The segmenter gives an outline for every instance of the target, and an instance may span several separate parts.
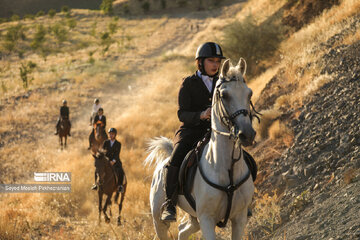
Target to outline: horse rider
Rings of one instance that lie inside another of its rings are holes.
[[[98,111],[101,107],[100,101],[97,97],[94,101],[94,102],[91,115],[90,118],[90,124],[88,125],[92,126],[93,122],[93,120],[98,112]]]
[[[88,150],[90,150],[92,145],[91,143],[92,141],[95,137],[94,132],[95,127],[96,129],[97,124],[101,124],[101,125],[103,128],[104,129],[106,128],[106,118],[104,114],[103,116],[103,108],[99,108],[98,113],[93,120],[93,128],[91,133],[89,137],[89,145]],[[104,131],[105,136],[106,134],[105,129]]]
[[[71,136],[70,131],[71,127],[71,123],[69,119],[69,107],[67,105],[67,101],[64,99],[62,102],[63,106],[60,107],[60,116],[57,121],[56,128],[56,130],[55,135],[59,134],[60,126],[61,119],[62,120],[67,120],[69,124],[70,128],[69,131],[68,136]]]
[[[118,183],[117,191],[119,192],[123,192],[123,188],[122,183],[123,185],[124,172],[122,167],[122,163],[120,159],[121,143],[116,139],[117,131],[115,128],[110,128],[108,131],[110,139],[107,139],[103,144],[102,149],[106,152],[105,154],[108,159],[109,159],[110,163],[113,167],[117,175]],[[95,183],[92,188],[92,190],[96,190],[97,189],[97,185],[96,183],[97,179],[97,175],[95,173]]]
[[[178,110],[177,114],[181,124],[175,135],[174,148],[165,171],[166,175],[165,188],[166,196],[166,200],[163,205],[161,219],[168,222],[172,221],[176,221],[177,188],[179,169],[186,155],[193,147],[211,128],[211,108],[213,92],[218,75],[221,62],[224,58],[221,47],[217,43],[211,42],[206,42],[198,47],[195,58],[197,70],[194,74],[184,79],[180,88],[178,96]]]

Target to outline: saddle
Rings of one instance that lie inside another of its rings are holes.
[[[179,173],[179,177],[178,194],[184,196],[194,210],[196,210],[196,204],[194,199],[191,194],[193,186],[194,179],[196,172],[198,169],[198,160],[202,154],[205,147],[208,143],[210,139],[210,133],[207,133],[202,140],[198,142],[195,148],[189,151],[181,165]],[[257,172],[257,166],[255,161],[253,157],[247,152],[243,149],[244,159],[247,165],[250,170],[251,175],[254,182],[256,180]]]

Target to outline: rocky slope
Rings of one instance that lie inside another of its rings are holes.
[[[343,37],[341,33],[329,39],[322,47],[329,49],[322,59],[325,66],[320,73],[331,75],[331,80],[320,88],[314,95],[305,102],[300,114],[297,118],[293,118],[289,123],[294,132],[294,144],[271,164],[272,174],[257,188],[262,189],[269,187],[276,188],[281,195],[281,225],[275,225],[276,230],[272,234],[265,236],[263,232],[258,229],[253,229],[252,234],[258,239],[285,239],[289,240],[322,239],[360,239],[360,223],[358,219],[360,215],[360,98],[360,40],[351,45],[342,45],[334,47],[336,40]],[[359,26],[359,18],[352,24],[355,29]]]

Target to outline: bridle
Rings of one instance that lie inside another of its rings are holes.
[[[212,127],[212,130],[216,133],[226,136],[227,136],[235,141],[239,138],[239,133],[238,135],[239,129],[237,125],[236,125],[234,121],[236,117],[240,115],[249,116],[250,120],[251,122],[255,116],[260,123],[260,119],[258,115],[262,115],[260,113],[256,111],[254,107],[252,102],[250,100],[250,104],[252,111],[250,111],[247,109],[242,109],[238,110],[231,114],[230,115],[224,105],[223,99],[220,92],[220,88],[223,84],[231,82],[238,81],[236,77],[233,77],[229,80],[227,80],[223,77],[221,77],[218,82],[216,86],[215,100],[213,102],[213,106],[218,103],[219,105],[219,111],[221,122],[228,128],[229,132],[226,132],[220,131]]]

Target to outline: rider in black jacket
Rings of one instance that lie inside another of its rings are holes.
[[[108,159],[110,163],[114,168],[117,174],[118,178],[118,190],[119,192],[123,192],[123,187],[122,187],[124,176],[124,172],[122,166],[121,160],[120,159],[121,143],[118,141],[116,139],[117,130],[114,128],[110,128],[108,132],[109,134],[110,139],[107,139],[103,144],[103,149],[106,153],[105,154]],[[94,190],[98,189],[97,188],[96,182],[97,180],[97,175],[95,172],[95,183],[92,188]]]
[[[216,81],[218,78],[218,72],[221,64],[221,60],[225,58],[219,45],[212,42],[208,42],[199,46],[196,53],[196,61],[198,69],[195,74],[184,79],[179,91],[178,100],[178,117],[181,123],[180,127],[176,133],[174,147],[169,163],[166,170],[166,179],[165,183],[166,197],[161,218],[164,221],[176,221],[176,207],[178,175],[179,169],[185,156],[193,147],[211,128],[211,120],[210,122],[212,97]]]
[[[70,128],[71,130],[71,124],[69,118],[69,107],[67,106],[67,102],[64,98],[63,102],[62,100],[63,106],[60,107],[60,115],[57,121],[56,128],[55,136],[56,135],[59,133],[60,123],[61,120],[67,120],[69,122]],[[70,131],[70,129],[68,135],[71,136]]]

